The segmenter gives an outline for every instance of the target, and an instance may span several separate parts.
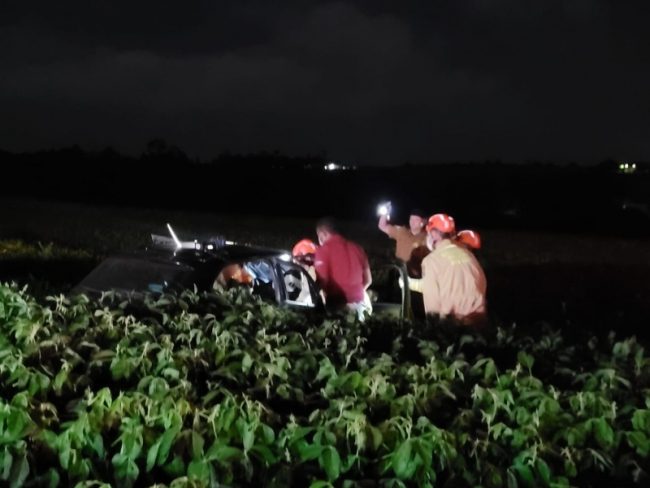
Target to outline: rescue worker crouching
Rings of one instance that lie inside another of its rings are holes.
[[[295,262],[303,267],[314,280],[316,280],[316,274],[314,266],[315,255],[317,250],[317,247],[315,243],[309,239],[304,238],[295,244],[292,250],[292,256]]]

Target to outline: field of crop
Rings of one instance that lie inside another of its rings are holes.
[[[109,295],[96,304],[82,298],[51,297],[43,306],[17,287],[0,287],[0,390],[0,480],[12,486],[344,486],[348,487],[399,486],[647,486],[650,467],[650,359],[634,339],[603,338],[541,330],[531,333],[508,327],[482,337],[439,323],[409,325],[371,321],[361,324],[348,317],[304,316],[268,305],[239,290],[223,296],[186,293],[138,303],[119,303]]]
[[[151,232],[165,233],[164,222],[172,222],[181,235],[221,233],[231,239],[286,248],[300,238],[313,234],[313,221],[66,205],[58,203],[12,200],[0,206],[0,282],[15,280],[21,285],[0,285],[0,484],[12,486],[307,486],[320,487],[483,486],[488,487],[647,486],[650,481],[650,361],[645,352],[650,301],[650,247],[646,241],[582,236],[481,231],[485,245],[479,256],[487,271],[492,327],[482,335],[444,323],[393,323],[375,319],[362,324],[349,317],[300,314],[269,305],[239,290],[225,295],[198,295],[192,292],[137,303],[121,302],[109,294],[97,302],[61,295],[108,253],[145,245]],[[344,231],[366,247],[373,262],[389,258],[392,245],[369,223],[344,222]]]

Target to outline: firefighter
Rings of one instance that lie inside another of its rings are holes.
[[[462,230],[456,234],[455,239],[456,242],[465,246],[465,247],[474,251],[481,249],[481,240],[480,235],[476,232],[472,230]]]
[[[239,285],[252,286],[253,282],[253,277],[240,263],[233,263],[224,267],[219,274],[213,286],[214,289],[218,285],[225,289]]]
[[[486,316],[486,279],[483,269],[471,251],[455,241],[455,223],[453,218],[445,214],[435,214],[429,218],[426,228],[428,233],[427,244],[431,252],[422,260],[422,278],[409,280],[409,289],[423,294],[426,313],[438,315],[442,318],[451,317],[464,324],[478,327],[485,324]]]
[[[317,248],[316,244],[309,239],[302,239],[293,246],[292,255],[295,262],[303,266],[314,280],[316,280],[316,276],[314,266],[314,261]]]

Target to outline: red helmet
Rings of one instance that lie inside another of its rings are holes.
[[[455,224],[454,219],[450,216],[446,214],[435,214],[429,218],[426,228],[427,231],[430,231],[434,229],[446,234],[453,234],[455,231]]]
[[[457,234],[456,238],[459,243],[463,244],[472,249],[476,250],[481,248],[481,240],[480,236],[477,232],[470,230],[462,230]]]
[[[314,242],[308,239],[302,239],[293,247],[292,254],[294,257],[303,256],[316,253],[317,247]]]

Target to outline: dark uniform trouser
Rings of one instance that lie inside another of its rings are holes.
[[[411,296],[410,300],[411,306],[411,315],[413,319],[418,320],[423,320],[426,316],[425,308],[424,307],[423,294],[416,292],[411,292]]]
[[[409,290],[404,290],[405,312],[405,318],[412,320],[423,320],[427,316],[424,308],[423,293],[413,292]],[[402,271],[409,279],[414,278],[413,274],[418,274],[418,270],[410,268],[406,263],[401,263],[401,267]]]

